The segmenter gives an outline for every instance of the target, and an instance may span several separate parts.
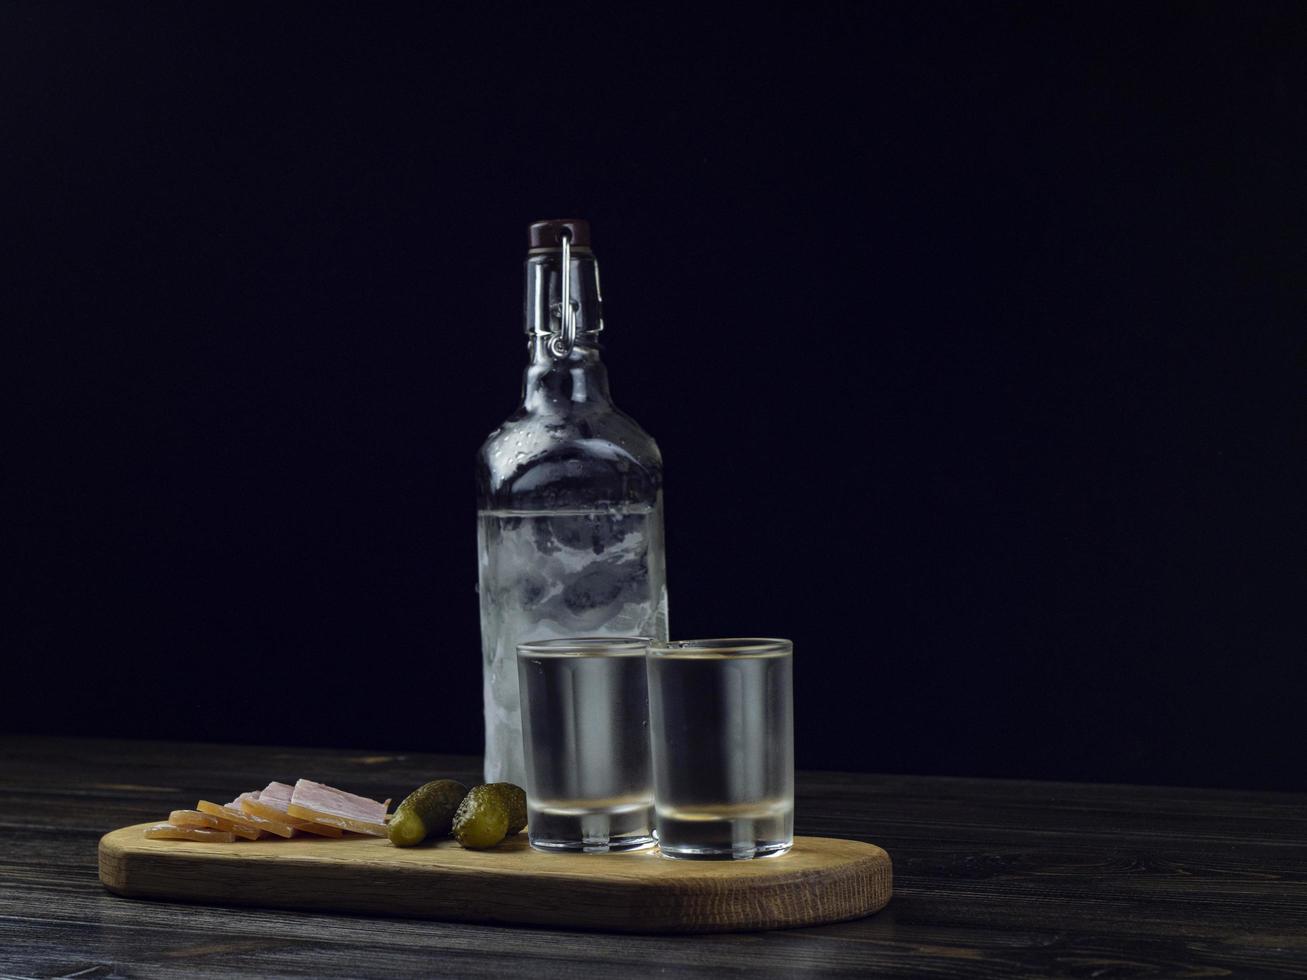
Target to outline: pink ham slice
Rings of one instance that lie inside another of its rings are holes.
[[[272,821],[282,822],[300,831],[325,837],[338,838],[342,836],[343,831],[337,827],[291,816],[287,812],[294,788],[286,783],[272,782],[264,790],[243,794],[232,804],[246,813]]]
[[[198,802],[195,808],[201,812],[251,828],[285,838],[293,837],[296,832],[293,828],[283,822],[270,821],[242,812],[237,805],[239,799],[226,806],[203,800]]]
[[[386,836],[386,813],[389,801],[381,802],[359,796],[316,782],[300,779],[293,788],[287,811],[289,816],[359,833],[382,837]]]
[[[273,781],[268,784],[266,788],[255,794],[260,801],[277,808],[284,812],[291,802],[293,797],[294,787],[289,784]]]

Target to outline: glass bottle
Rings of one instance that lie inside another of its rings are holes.
[[[530,226],[526,276],[525,329],[530,341],[522,404],[482,445],[477,464],[479,577],[486,732],[485,779],[525,784],[516,648],[519,642],[578,636],[642,636],[665,640],[668,634],[664,559],[661,457],[656,443],[636,422],[613,404],[598,341],[603,326],[598,271],[586,221],[568,219],[537,222]],[[605,692],[589,692],[586,697],[602,702]]]

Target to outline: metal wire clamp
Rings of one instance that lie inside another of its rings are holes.
[[[571,231],[563,228],[559,236],[561,243],[561,301],[558,308],[559,330],[551,335],[548,346],[551,353],[557,358],[567,357],[574,349],[576,338],[577,314],[571,299]]]

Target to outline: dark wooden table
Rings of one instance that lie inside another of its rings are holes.
[[[433,776],[475,777],[475,760],[464,757],[167,743],[0,737],[0,977],[460,976],[609,977],[629,975],[822,975],[967,977],[1048,976],[1121,977],[1264,975],[1307,977],[1307,795],[823,773],[800,774],[797,832],[875,841],[894,856],[896,896],[884,913],[858,922],[781,932],[685,937],[637,936],[179,905],[127,900],[106,893],[96,879],[96,844],[103,832],[209,798],[224,799],[273,778],[311,776],[379,797],[398,797]]]

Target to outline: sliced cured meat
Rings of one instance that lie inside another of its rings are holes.
[[[308,780],[301,779],[295,784],[287,811],[289,816],[324,824],[353,832],[382,837],[386,836],[386,812],[389,801],[380,802]]]
[[[237,837],[253,841],[263,836],[263,832],[242,820],[234,820],[195,810],[175,810],[170,814],[168,822],[175,826],[204,827],[231,832]]]
[[[171,811],[167,822],[175,826],[191,826],[213,828],[219,828],[220,819],[218,817],[195,810],[187,810],[183,809]]]
[[[145,828],[144,838],[151,839],[186,840],[217,843],[233,843],[235,838],[232,832],[210,828],[194,826],[178,826],[171,823],[159,823]]]
[[[279,821],[304,832],[321,836],[338,838],[344,833],[340,828],[292,816],[286,813],[292,799],[293,787],[286,783],[272,782],[262,791],[242,794],[236,801],[243,813],[274,821]]]
[[[294,789],[292,785],[280,782],[272,781],[264,789],[254,794],[259,801],[279,809],[284,812],[292,800]]]
[[[238,808],[216,804],[210,801],[200,800],[195,808],[201,812],[241,825],[245,830],[265,831],[276,836],[287,838],[294,836],[298,831],[283,822],[271,821],[245,813]]]

